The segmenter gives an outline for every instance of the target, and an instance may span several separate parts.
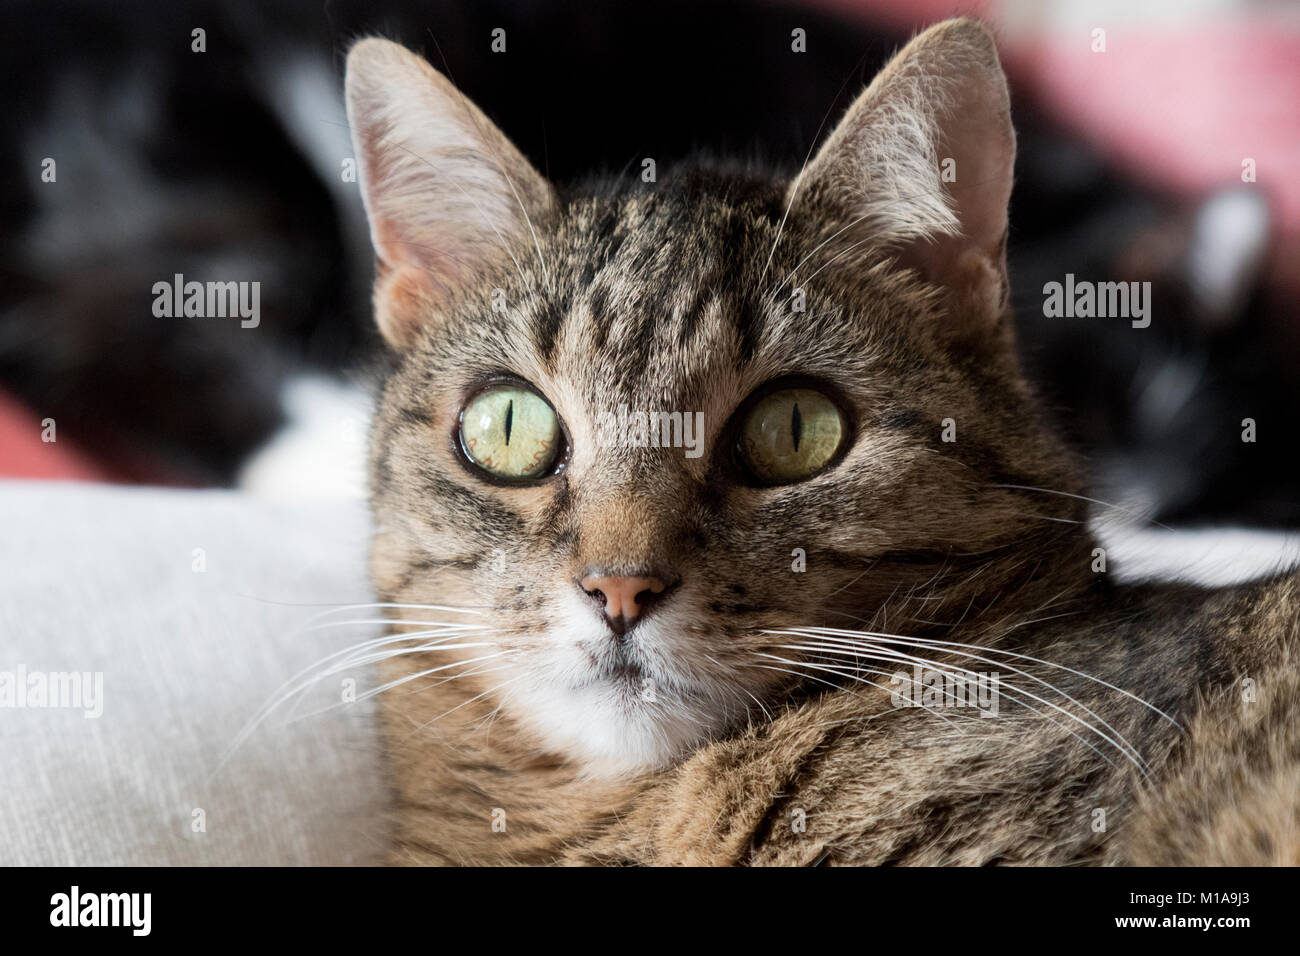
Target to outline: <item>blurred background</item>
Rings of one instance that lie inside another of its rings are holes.
[[[1295,453],[1300,397],[1300,4],[1211,0],[1148,2],[857,0],[660,0],[653,2],[282,0],[153,3],[7,0],[0,17],[0,154],[0,476],[246,489],[263,497],[359,497],[368,387],[385,356],[369,324],[371,261],[341,99],[342,60],[350,40],[374,33],[404,42],[445,72],[549,175],[560,183],[654,158],[661,168],[696,151],[759,157],[795,173],[826,128],[913,30],[959,12],[983,16],[996,31],[1012,87],[1019,146],[1009,263],[1024,362],[1062,428],[1085,454],[1102,499],[1166,524],[1300,527],[1300,480]],[[1045,318],[1043,285],[1076,280],[1152,282],[1151,326],[1135,330],[1127,320]],[[233,318],[155,317],[154,285],[180,274],[188,281],[258,281],[261,313],[254,329]],[[493,30],[504,30],[505,52],[492,52]],[[1242,441],[1244,419],[1255,422],[1255,441]]]

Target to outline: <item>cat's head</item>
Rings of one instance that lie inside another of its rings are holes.
[[[647,182],[642,164],[628,177],[566,192],[547,182],[473,104],[418,56],[382,39],[359,42],[348,57],[347,103],[378,262],[376,319],[399,359],[384,392],[372,439],[375,583],[383,601],[476,609],[480,647],[462,652],[466,698],[482,692],[535,744],[599,773],[660,767],[749,715],[758,718],[796,693],[845,678],[778,630],[814,626],[926,630],[1000,610],[1082,512],[1077,501],[1020,489],[1075,490],[1072,467],[1043,429],[1012,355],[1004,252],[1014,147],[1006,87],[991,37],[976,22],[951,20],[914,39],[863,93],[797,178],[752,169],[684,168]]]

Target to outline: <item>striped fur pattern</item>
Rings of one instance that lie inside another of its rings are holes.
[[[1092,862],[1213,857],[1214,809],[1199,811],[1206,832],[1172,848],[1126,835],[1139,819],[1149,834],[1182,827],[1189,806],[1152,787],[1167,774],[1184,792],[1229,793],[1243,785],[1225,769],[1194,769],[1185,742],[1236,729],[1240,709],[1223,703],[1247,672],[1272,689],[1264,704],[1274,716],[1295,710],[1295,686],[1272,683],[1294,634],[1295,582],[1234,594],[1118,590],[1097,572],[1079,469],[1047,428],[1012,356],[1003,251],[1014,145],[1003,78],[989,35],[973,21],[950,21],[917,37],[869,87],[801,175],[702,163],[644,182],[635,175],[560,189],[546,182],[450,84],[415,56],[383,40],[362,40],[349,57],[348,97],[378,261],[376,315],[396,354],[372,432],[373,582],[396,619],[475,624],[463,648],[410,644],[383,662],[382,709],[398,806],[396,863],[901,863]],[[835,399],[849,419],[849,448],[835,465],[803,483],[759,488],[743,477],[734,454],[737,411],[756,390],[784,381],[814,385]],[[569,446],[561,472],[523,487],[486,480],[463,462],[454,440],[463,403],[485,381],[526,381],[556,408]],[[654,694],[608,675],[611,635],[575,581],[592,566],[624,574],[663,568],[681,582],[633,634],[632,656]],[[891,676],[918,663],[947,674],[997,670],[1007,681],[1000,715],[893,706]],[[603,443],[597,422],[620,409],[703,413],[703,454]],[[1257,800],[1277,802],[1295,766],[1256,713],[1251,750],[1271,780]],[[1251,844],[1271,860],[1287,854],[1272,834]],[[956,157],[957,182],[940,179],[942,160]],[[1250,628],[1265,619],[1273,629],[1263,641]]]

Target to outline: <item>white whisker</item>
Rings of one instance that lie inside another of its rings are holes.
[[[793,661],[782,657],[759,653],[759,657],[775,660],[796,666],[810,666],[820,670],[846,677],[889,692],[889,687],[858,677],[851,673],[846,673],[844,669],[839,669],[832,667],[812,664],[808,662]],[[923,708],[951,725],[957,727],[951,718],[923,705]],[[881,671],[873,671],[883,676],[889,676],[887,672]],[[960,732],[965,733],[961,729],[957,728]]]
[[[289,724],[368,700],[390,689],[431,674],[441,672],[453,667],[471,664],[499,657],[508,652],[501,652],[496,654],[454,662],[394,680],[366,692],[352,701],[341,701],[308,713],[296,716],[285,722]]]
[[[1099,715],[1067,693],[1039,677],[1008,664],[956,649],[954,653],[997,666],[1005,667],[1013,673],[1032,679],[1058,694],[1099,722],[1110,734],[1105,733],[1075,714],[1025,689],[1008,684],[1014,690],[1031,698],[1074,720],[1115,746],[1145,774],[1147,765],[1135,746]],[[931,667],[937,670],[942,666],[930,660],[861,641],[862,632],[843,632],[839,635],[827,635],[823,633],[834,629],[807,628],[796,631],[774,631],[765,633],[787,634],[796,637],[810,637],[841,642],[830,646],[843,648],[846,643],[861,652],[866,652]],[[872,635],[873,639],[882,643],[915,646],[919,641],[894,636],[880,637]],[[831,649],[823,645],[817,649]]]
[[[805,632],[823,633],[832,636],[859,637],[863,636],[882,641],[895,641],[906,643],[958,648],[970,648],[1036,663],[1062,670],[1080,678],[1091,681],[1120,694],[1149,709],[1179,729],[1183,729],[1177,720],[1143,699],[1102,679],[1055,662],[995,647],[925,638],[910,638],[903,635],[814,627],[799,629]]]
[[[1095,745],[1062,723],[1021,701],[1015,701],[1039,718],[1046,720],[1074,737],[1097,754],[1105,762],[1112,767],[1116,765]],[[964,668],[958,668],[953,671],[945,669],[943,665],[922,659],[911,658],[898,652],[892,652],[882,648],[876,656],[889,659],[912,662],[922,660],[932,669],[945,676],[956,676],[959,671],[968,674],[976,673]],[[834,653],[834,649],[815,646],[809,647],[798,645],[779,645],[783,648],[793,650],[825,650]],[[1007,682],[1004,692],[1034,696]],[[1071,717],[1095,733],[1099,732],[1075,716],[1066,712]],[[951,694],[945,690],[944,696],[956,700],[955,690]],[[888,672],[871,669],[872,672],[888,676],[893,676]],[[1122,748],[1118,748],[1132,762],[1132,758]],[[889,656],[894,653],[898,656]],[[858,654],[854,652],[855,659]],[[1138,770],[1143,770],[1141,765]]]

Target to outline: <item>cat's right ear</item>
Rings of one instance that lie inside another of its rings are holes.
[[[435,320],[455,295],[490,268],[522,257],[535,241],[533,224],[550,213],[555,201],[554,190],[480,110],[422,58],[399,45],[382,39],[365,39],[353,46],[346,61],[346,102],[363,198],[377,259],[377,280],[374,297],[377,324],[386,339],[399,349],[410,344],[420,326]]]

